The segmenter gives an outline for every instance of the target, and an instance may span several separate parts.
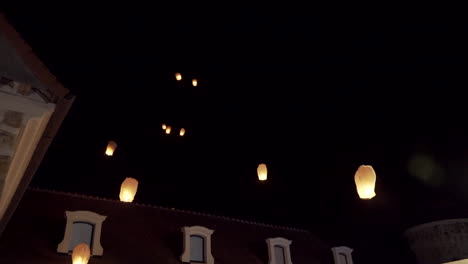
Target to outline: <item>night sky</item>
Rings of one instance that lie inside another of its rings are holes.
[[[268,6],[175,5],[144,6],[135,4],[106,6],[45,5],[42,1],[39,6],[27,8],[18,3],[3,8],[7,17],[50,70],[77,98],[32,182],[32,186],[118,199],[120,185],[125,177],[135,177],[140,183],[136,202],[186,209],[308,229],[333,246],[346,245],[354,248],[355,263],[406,263],[412,260],[402,233],[408,227],[430,221],[467,216],[468,158],[466,87],[468,24],[459,8],[444,6],[386,6],[351,4],[296,6]],[[358,198],[354,182],[354,172],[362,164],[372,164],[377,174],[376,198],[366,202]],[[186,129],[185,137],[164,134],[161,123]],[[256,171],[259,162],[268,165],[268,182],[258,183]],[[118,147],[113,157],[104,156],[107,140],[117,141]],[[174,72],[182,72],[183,82],[176,82]],[[198,78],[199,87],[191,87],[191,78]]]

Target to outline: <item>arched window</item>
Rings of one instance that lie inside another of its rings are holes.
[[[334,259],[335,264],[353,264],[352,256],[351,254],[353,250],[353,249],[343,246],[339,246],[341,247],[336,247],[332,248]]]
[[[100,242],[100,239],[102,224],[106,217],[90,211],[66,211],[67,222],[66,223],[64,237],[62,241],[58,246],[57,251],[61,253],[71,253],[76,245],[80,243],[85,243],[89,245],[92,255],[102,256],[103,252],[103,249]]]
[[[339,263],[344,264],[348,264],[347,257],[344,253],[340,253],[338,254],[339,256]]]
[[[285,257],[285,250],[283,246],[275,245],[274,248],[275,254],[276,264],[286,264]]]
[[[191,235],[190,238],[190,262],[198,262],[203,263],[206,261],[205,254],[205,241],[204,237],[197,235]]]
[[[79,243],[84,243],[90,246],[92,245],[93,239],[94,228],[94,224],[86,222],[82,222],[76,221],[78,222],[73,222],[72,229],[72,235],[69,247],[69,252],[72,252],[76,245],[81,244]]]
[[[278,237],[276,238],[270,238],[266,239],[267,245],[268,245],[269,259],[269,264],[292,264],[291,258],[290,247],[291,241],[284,238]]]
[[[184,247],[184,251],[181,257],[181,262],[191,263],[195,263],[214,264],[214,259],[211,252],[211,236],[214,231],[204,227],[200,226],[193,226],[191,227],[183,227],[182,231],[184,235],[184,239],[183,243]]]

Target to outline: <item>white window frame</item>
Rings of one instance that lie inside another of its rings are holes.
[[[292,264],[291,258],[290,247],[292,241],[281,237],[277,237],[275,238],[270,238],[266,239],[266,242],[268,246],[269,260],[269,264],[278,264],[278,263],[275,256],[275,246],[279,246],[283,248],[284,250],[284,258],[285,264]]]
[[[184,238],[183,245],[183,252],[181,256],[181,261],[187,263],[201,263],[199,262],[191,262],[190,256],[191,254],[191,236],[199,236],[204,238],[204,251],[205,260],[204,264],[214,264],[214,260],[213,256],[211,252],[211,235],[213,234],[214,230],[209,229],[205,227],[199,226],[194,226],[188,227],[186,226],[181,229],[183,233]]]
[[[103,216],[93,212],[89,211],[66,211],[66,216],[67,220],[65,230],[64,237],[61,243],[58,245],[57,252],[62,253],[70,253],[69,249],[72,238],[72,230],[74,222],[85,222],[94,225],[92,237],[92,244],[94,245],[89,245],[91,249],[91,254],[94,256],[103,256],[103,249],[100,241],[102,226],[103,221],[107,218],[107,216]]]
[[[353,264],[352,255],[353,249],[345,246],[338,246],[340,247],[335,247],[331,249],[333,253],[334,261],[335,264]],[[346,263],[342,263],[342,262],[340,259],[340,255],[345,255],[346,259]]]

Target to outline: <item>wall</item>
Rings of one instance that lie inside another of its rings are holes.
[[[420,264],[439,264],[468,258],[468,219],[451,219],[423,224],[409,229],[404,233],[412,250]]]

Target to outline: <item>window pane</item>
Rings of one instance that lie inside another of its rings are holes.
[[[190,239],[190,243],[191,251],[190,260],[193,261],[199,262],[203,262],[205,261],[204,252],[204,244],[205,242],[203,237],[197,236],[191,236]]]
[[[92,224],[81,222],[74,222],[72,228],[72,236],[70,246],[68,250],[73,251],[74,247],[80,243],[84,243],[88,245],[92,248],[91,242],[92,244],[93,231],[94,227]]]
[[[284,264],[286,263],[285,259],[285,255],[284,248],[280,246],[274,246],[275,255],[275,259],[277,264]]]
[[[347,263],[347,258],[345,254],[341,253],[339,255],[339,263],[343,264],[347,264],[348,262]]]

